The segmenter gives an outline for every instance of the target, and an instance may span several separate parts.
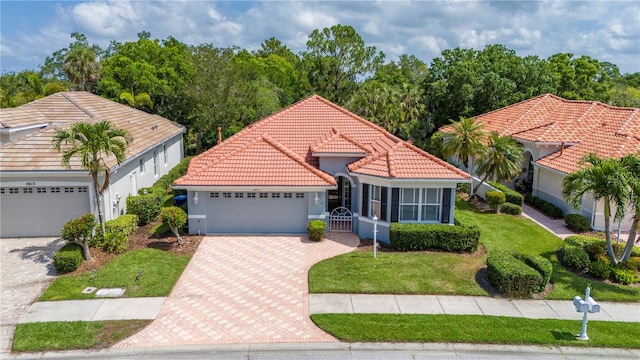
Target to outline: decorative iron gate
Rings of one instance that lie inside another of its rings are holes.
[[[348,208],[344,207],[338,207],[331,212],[329,221],[329,225],[330,231],[341,232],[352,232],[352,212]]]

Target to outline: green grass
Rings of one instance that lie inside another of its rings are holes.
[[[82,294],[82,290],[89,286],[100,288],[112,288],[117,287],[126,289],[124,297],[140,297],[167,296],[170,292],[177,280],[189,261],[190,257],[171,253],[155,249],[141,249],[125,253],[116,257],[100,268],[95,279],[91,281],[91,273],[85,273],[76,275],[62,276],[56,279],[43,294],[40,301],[57,300],[86,299],[95,298],[95,292],[90,294]],[[143,274],[137,283],[135,279],[139,270],[143,270]]]
[[[78,349],[87,349],[107,346],[127,337],[149,324],[150,320],[130,320],[124,321],[84,322],[50,322],[19,324],[16,328],[13,341],[13,351],[21,352],[30,351],[44,351]]]
[[[378,259],[373,259],[370,252],[353,252],[322,261],[311,268],[309,274],[309,288],[312,293],[376,293],[423,294],[488,295],[475,281],[476,276],[482,267],[486,265],[486,256],[473,256],[445,253],[394,253],[378,252]],[[456,218],[467,224],[476,224],[482,232],[480,241],[488,252],[498,249],[511,249],[524,253],[541,255],[549,259],[554,264],[554,272],[552,276],[553,291],[546,295],[547,299],[569,300],[578,295],[583,294],[587,286],[591,287],[593,297],[600,301],[617,301],[640,302],[640,288],[607,283],[577,275],[561,266],[557,257],[557,252],[562,246],[562,240],[529,219],[509,215],[477,212],[470,204],[457,197],[456,204]]]
[[[475,281],[477,270],[487,261],[485,256],[470,256],[447,253],[410,253],[378,252],[374,259],[371,252],[357,251],[333,258],[325,260],[313,266],[309,272],[310,293],[383,293],[406,294],[449,294],[472,295],[487,295],[486,291],[481,288]]]
[[[318,314],[312,316],[313,321],[321,328],[342,341],[351,342],[446,342],[536,345],[554,345],[623,348],[640,348],[640,328],[637,323],[610,322],[596,321],[589,322],[587,330],[590,340],[584,341],[574,339],[580,331],[581,322],[572,320],[533,319],[469,315],[412,315],[374,314]]]

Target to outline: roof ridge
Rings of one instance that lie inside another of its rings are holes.
[[[520,132],[509,133],[507,130],[514,127],[524,118],[533,111],[541,106],[541,104],[545,103],[545,100],[551,98],[555,98],[554,94],[547,93],[512,105],[513,106],[530,101],[537,99],[530,108],[525,111],[518,117],[512,122],[508,121],[509,125],[504,129],[504,134],[509,134],[511,135]],[[507,107],[499,109],[493,110],[496,111],[503,109],[509,108],[511,106],[507,106]],[[533,129],[533,128],[521,131],[519,132],[526,131]]]
[[[312,166],[306,162],[304,158],[303,158],[295,152],[284,145],[280,143],[268,134],[268,133],[264,133],[261,137],[255,140],[261,139],[288,157],[297,162],[308,170],[314,173],[315,175],[332,184],[335,184],[335,178],[332,176]]]
[[[636,115],[640,113],[640,108],[634,108],[634,112],[633,110],[630,115],[623,121],[621,125],[618,129],[618,131],[622,133],[626,133],[624,129],[630,124],[631,124]],[[638,118],[638,122],[640,122],[640,115]],[[634,134],[630,134],[630,135],[635,136]]]
[[[395,178],[396,176],[396,167],[395,162],[392,157],[395,152],[395,149],[401,147],[403,143],[399,142],[391,148],[387,150],[387,154],[385,155],[387,159],[387,163],[389,174],[390,177]]]
[[[94,119],[96,118],[92,113],[85,109],[76,102],[75,100],[71,99],[68,95],[69,92],[64,92],[60,94],[68,101],[86,114],[92,119]]]
[[[438,163],[443,166],[447,167],[447,168],[465,176],[469,176],[469,174],[465,172],[453,165],[418,147],[408,142],[404,142],[404,146],[417,152],[423,156],[429,159]]]

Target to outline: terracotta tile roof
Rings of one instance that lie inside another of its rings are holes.
[[[482,123],[484,131],[497,131],[502,135],[509,135],[516,139],[538,143],[565,144],[565,149],[537,161],[538,165],[543,165],[564,173],[569,173],[578,169],[578,160],[592,151],[602,157],[619,157],[640,152],[638,144],[640,140],[640,109],[616,107],[593,101],[578,101],[568,100],[549,94],[545,94],[510,106],[477,116],[476,121]],[[442,128],[441,131],[447,131],[451,125]]]
[[[346,154],[360,156],[375,157],[399,144],[405,144],[410,152],[417,152],[422,162],[418,163],[405,160],[406,156],[398,157],[395,165],[400,173],[413,178],[425,178],[421,174],[428,174],[427,178],[443,178],[436,168],[441,168],[442,174],[451,171],[451,165],[427,154],[387,132],[382,128],[340,107],[317,95],[313,95],[297,103],[247,127],[228,139],[192,159],[186,176],[176,180],[175,185],[182,186],[251,186],[256,185],[269,186],[336,186],[333,176],[318,170],[319,158],[313,154]],[[460,171],[455,171],[447,178],[468,179],[467,174]],[[426,165],[432,167],[429,173],[412,167]]]
[[[47,123],[47,126],[12,142],[0,145],[0,171],[59,171],[68,170],[61,165],[61,155],[53,148],[52,141],[56,129],[63,129],[76,122],[109,120],[117,127],[128,130],[134,139],[127,151],[127,158],[132,157],[177,135],[184,132],[184,127],[159,116],[146,113],[87,92],[60,92],[13,109],[0,109],[0,119],[5,127],[12,128]],[[82,170],[78,160],[72,159],[71,170]],[[115,158],[107,158],[107,165],[116,166]]]
[[[391,148],[372,156],[361,159],[347,166],[351,172],[381,177],[404,179],[426,178],[433,179],[469,179],[469,175],[461,170],[422,150],[406,142],[398,142]]]

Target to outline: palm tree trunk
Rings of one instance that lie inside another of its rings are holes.
[[[635,244],[635,240],[637,232],[640,227],[640,213],[636,213],[629,233],[627,241],[622,258],[622,261],[626,261],[630,258],[633,248]]]
[[[612,244],[610,232],[610,204],[608,200],[609,199],[605,199],[604,204],[604,210],[605,230],[606,244],[607,252],[609,256],[612,260],[615,266],[619,262],[615,254]]]
[[[104,221],[103,210],[101,204],[101,195],[99,189],[98,181],[97,177],[97,173],[93,173],[92,175],[94,188],[94,194],[98,211],[98,217],[100,226],[102,231],[102,235],[104,236],[105,232],[105,226]]]

